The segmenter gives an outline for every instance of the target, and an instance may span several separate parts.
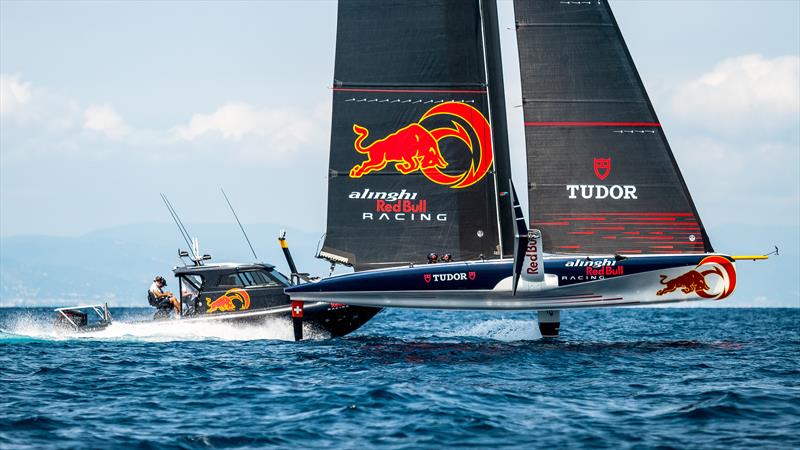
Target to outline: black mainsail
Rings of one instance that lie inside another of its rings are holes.
[[[354,266],[357,270],[424,262],[428,252],[449,253],[457,260],[500,257],[500,241],[485,60],[479,1],[445,0],[394,0],[377,3],[365,0],[339,0],[338,21],[333,97],[333,112],[329,170],[327,235],[319,256]]]
[[[713,250],[647,94],[607,1],[515,0],[526,138],[531,224],[543,232],[545,251],[553,253],[606,254],[699,253]]]

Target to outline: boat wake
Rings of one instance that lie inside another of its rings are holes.
[[[458,328],[452,332],[439,334],[442,337],[470,337],[483,338],[506,342],[533,340],[537,340],[542,338],[537,321],[525,320],[496,319],[471,324]]]
[[[0,341],[12,341],[91,340],[157,342],[216,340],[223,341],[275,340],[286,341],[294,341],[291,322],[279,319],[269,320],[257,325],[247,325],[219,322],[199,322],[165,321],[131,322],[115,321],[105,329],[82,333],[71,333],[55,328],[51,320],[22,316],[10,324],[7,330],[0,328]],[[306,328],[303,333],[309,339],[322,339],[327,337],[321,332]]]

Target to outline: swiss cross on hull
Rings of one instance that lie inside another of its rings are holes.
[[[292,302],[291,307],[292,317],[295,318],[302,318],[303,316],[303,302],[295,301],[296,302]]]

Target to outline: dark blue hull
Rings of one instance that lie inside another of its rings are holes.
[[[296,301],[331,301],[368,306],[387,306],[442,309],[539,309],[608,306],[647,303],[661,303],[709,298],[721,299],[729,295],[735,285],[735,271],[732,258],[723,255],[686,254],[635,256],[618,259],[611,257],[545,257],[545,280],[540,283],[521,283],[516,295],[511,294],[512,260],[481,261],[423,265],[367,271],[333,277],[316,282],[287,288],[286,292]]]

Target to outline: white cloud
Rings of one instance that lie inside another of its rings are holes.
[[[132,147],[142,157],[160,161],[171,159],[212,156],[220,152],[226,156],[226,160],[279,163],[291,163],[291,155],[323,154],[327,150],[330,110],[330,102],[323,102],[310,108],[295,108],[255,106],[240,102],[227,102],[209,114],[197,113],[185,123],[168,129],[149,129],[133,127],[109,104],[91,104],[85,107],[79,101],[23,80],[16,76],[2,75],[3,116],[3,153],[6,158],[24,160],[57,153],[74,158],[109,157],[107,145],[98,146],[97,136],[113,139],[120,145]]]
[[[83,110],[77,101],[27,81],[22,81],[18,75],[0,74],[0,115],[3,119],[4,127],[12,124],[24,127],[43,127],[43,131],[57,133],[80,127],[83,116]]]
[[[21,81],[17,75],[0,74],[0,111],[4,119],[11,119],[14,123],[24,126],[44,127],[44,130],[58,134],[63,137],[62,133],[81,128],[88,130],[99,132],[111,138],[120,138],[129,134],[131,129],[110,105],[91,105],[84,109],[77,101],[28,82]]]
[[[786,56],[769,59],[757,54],[725,59],[712,70],[677,88],[672,99],[672,111],[682,120],[723,132],[751,131],[755,128],[768,131],[778,131],[797,126],[800,116],[800,56]]]
[[[130,129],[116,111],[108,105],[91,105],[84,111],[84,128],[86,129],[100,132],[111,138],[120,138],[130,133]]]
[[[327,130],[326,123],[328,116],[323,121],[321,112],[324,108],[319,107],[312,111],[306,112],[284,108],[266,109],[239,102],[228,102],[210,114],[194,114],[188,124],[175,127],[172,132],[181,140],[192,141],[207,139],[221,138],[235,145],[234,149],[245,159],[264,159],[265,155],[284,155],[303,146],[313,143],[321,138],[321,130]]]
[[[30,102],[32,95],[32,91],[31,84],[20,82],[19,77],[5,74],[0,74],[0,114],[5,115],[9,115],[18,111],[26,104]]]
[[[797,150],[797,143],[789,141],[752,142],[734,138],[726,140],[721,138],[704,136],[680,138],[672,140],[675,155],[701,217],[707,226],[730,223],[749,224],[797,224],[800,219],[800,155]]]

